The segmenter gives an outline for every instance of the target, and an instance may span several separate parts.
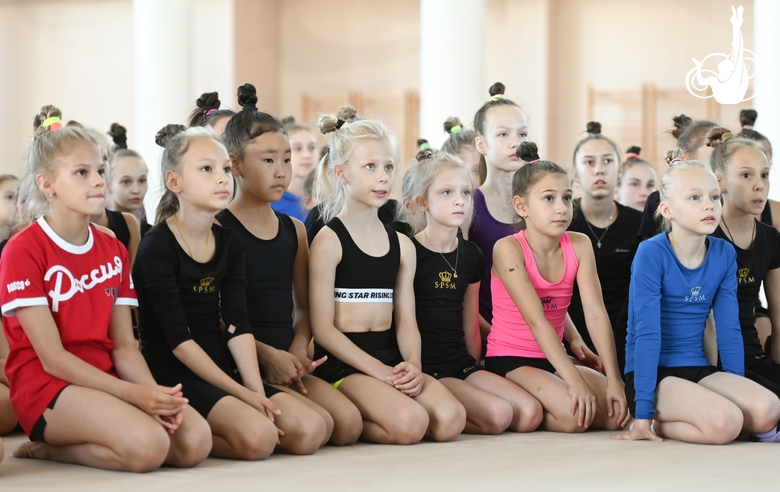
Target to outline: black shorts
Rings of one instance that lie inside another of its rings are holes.
[[[46,442],[44,438],[44,433],[47,423],[43,414],[41,415],[34,425],[31,431],[30,436],[30,441],[42,442]],[[54,409],[57,400],[61,394],[68,386],[64,386],[60,391],[58,391],[47,406],[48,409]]]
[[[388,331],[376,332],[343,333],[346,337],[362,350],[387,366],[393,367],[403,361],[397,342],[395,329],[391,327]],[[362,374],[362,372],[337,358],[315,342],[314,351],[314,359],[316,360],[324,356],[328,357],[325,363],[314,370],[313,374],[331,384],[335,383],[353,374]]]
[[[702,379],[721,371],[717,368],[713,366],[691,366],[673,367],[659,366],[657,372],[657,377],[656,388],[661,381],[667,377],[675,377],[698,384]],[[627,401],[631,415],[636,415],[636,408],[634,378],[634,371],[625,374],[625,390]]]
[[[162,370],[152,371],[157,383],[163,386],[172,387],[182,383],[182,395],[189,400],[188,405],[194,408],[205,420],[218,401],[227,396],[231,396],[228,392],[205,381],[191,371],[186,369],[169,371]],[[282,391],[264,383],[265,396],[268,398]],[[241,377],[234,371],[228,371],[228,375],[242,385]]]
[[[532,367],[546,371],[553,374],[557,371],[547,358],[514,357],[516,356],[494,356],[485,358],[485,369],[503,377],[508,373],[516,369],[523,367]]]
[[[465,354],[460,360],[453,363],[423,364],[423,372],[431,376],[436,379],[446,378],[450,377],[464,380],[472,374],[484,369],[484,368],[476,364],[475,360],[470,354]]]

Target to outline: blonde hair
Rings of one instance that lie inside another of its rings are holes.
[[[762,152],[769,162],[769,156],[766,155],[765,151],[757,141],[752,139],[735,135],[727,128],[723,127],[714,127],[707,133],[706,140],[706,146],[713,148],[710,160],[710,164],[713,172],[724,175],[728,164],[739,149],[746,147],[754,148]]]
[[[51,105],[47,105],[42,107],[40,112],[34,118],[35,135],[28,151],[27,160],[20,185],[20,196],[23,192],[27,194],[26,208],[28,217],[38,217],[48,212],[50,208],[49,201],[37,184],[37,175],[42,174],[55,175],[58,168],[58,161],[65,151],[76,145],[84,143],[94,145],[101,155],[104,163],[107,159],[106,142],[99,133],[91,129],[78,125],[61,126],[59,129],[51,130],[52,125],[44,127],[43,123],[51,117],[61,118],[62,114],[59,109]]]
[[[673,159],[668,158],[670,151],[667,156],[670,166],[662,176],[659,182],[658,189],[661,201],[666,203],[671,196],[673,186],[676,184],[675,176],[682,170],[687,169],[699,169],[711,174],[713,173],[704,163],[694,160],[682,161],[677,157]],[[654,219],[662,221],[662,231],[672,232],[672,225],[670,220],[662,215],[659,206],[654,213]]]
[[[318,127],[323,134],[333,133],[329,141],[329,150],[327,156],[323,157],[317,169],[316,187],[324,223],[328,222],[342,211],[346,203],[346,192],[343,184],[336,180],[333,170],[335,165],[347,166],[358,143],[368,140],[378,140],[387,142],[391,149],[391,154],[394,162],[398,162],[398,145],[396,137],[385,124],[378,120],[357,120],[349,123],[344,119],[334,116],[324,115],[319,118]]]
[[[182,157],[187,151],[191,142],[199,138],[209,138],[221,144],[211,127],[194,126],[188,129],[182,125],[171,124],[164,127],[156,135],[155,142],[165,148],[161,162],[161,172],[164,191],[157,208],[155,216],[155,224],[159,224],[176,213],[179,208],[179,199],[167,186],[165,176],[168,171],[176,171]]]
[[[405,220],[412,228],[415,234],[423,230],[427,225],[427,219],[417,200],[426,200],[429,189],[438,175],[447,170],[462,170],[465,174],[467,181],[471,184],[471,173],[467,166],[455,155],[437,150],[420,150],[417,155],[416,161],[412,163],[405,173],[402,182],[402,195],[404,200],[408,199],[409,209],[404,215]]]

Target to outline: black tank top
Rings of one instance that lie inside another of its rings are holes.
[[[249,321],[256,340],[280,350],[288,351],[293,339],[293,311],[294,307],[292,292],[294,263],[298,248],[297,232],[293,220],[285,214],[274,211],[279,223],[277,235],[269,240],[260,239],[247,230],[241,222],[229,210],[225,209],[217,214],[216,218],[223,227],[234,230],[243,240],[245,247],[247,284],[246,297]]]
[[[106,209],[108,220],[108,227],[115,235],[118,240],[127,248],[129,248],[130,232],[125,219],[121,212]]]
[[[389,239],[390,249],[384,256],[376,257],[364,253],[355,243],[344,225],[338,218],[334,218],[327,225],[337,236],[342,246],[342,261],[336,266],[335,279],[335,302],[393,302],[393,291],[400,264],[400,244],[397,233],[385,225],[385,229]]]
[[[771,207],[769,201],[767,201],[761,215],[761,222],[770,226],[773,226],[773,219]]]

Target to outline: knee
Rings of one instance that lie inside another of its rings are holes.
[[[534,400],[532,404],[523,406],[520,410],[518,420],[514,430],[518,432],[531,432],[537,429],[543,421],[544,413],[541,403]]]
[[[766,397],[756,401],[751,409],[751,416],[753,427],[752,431],[759,433],[767,432],[776,427],[780,418],[780,400],[774,394],[767,392]]]
[[[297,418],[287,420],[284,429],[283,446],[283,450],[291,454],[300,455],[305,455],[314,453],[325,442],[326,434],[326,424],[323,418],[317,413],[313,411],[309,411]]]
[[[13,412],[8,413],[4,413],[0,412],[0,435],[5,435],[13,431],[16,426],[18,422],[16,417]]]
[[[465,427],[466,419],[466,410],[456,399],[453,402],[439,406],[430,417],[431,422],[428,437],[432,440],[440,442],[446,442],[455,440],[461,433]]]
[[[255,422],[240,433],[240,439],[235,448],[240,458],[249,461],[254,461],[266,459],[274,451],[277,441],[278,432],[276,426],[269,420],[262,416]]]
[[[154,425],[148,425],[143,429],[133,429],[134,438],[119,444],[120,448],[118,453],[127,471],[139,473],[149,472],[158,469],[164,462],[168,454],[170,447],[170,440],[168,435],[163,427],[153,422]]]
[[[207,422],[202,418],[196,420],[195,418],[189,418],[185,429],[179,429],[174,435],[171,443],[172,451],[168,464],[182,468],[188,468],[196,466],[206,459],[210,453],[212,448],[212,437],[210,428]]]
[[[588,430],[588,427],[578,424],[576,416],[567,416],[559,421],[560,425],[560,432],[566,433],[570,434],[583,433]]]
[[[394,443],[402,445],[414,444],[420,441],[425,435],[429,425],[429,416],[422,406],[416,404],[412,405],[407,405],[407,408],[399,409],[396,415],[391,438]]]
[[[511,425],[513,417],[513,410],[509,402],[502,401],[494,405],[489,409],[488,417],[484,431],[487,434],[495,435],[500,434]]]
[[[710,437],[704,436],[705,440],[712,444],[725,444],[731,442],[738,437],[742,429],[744,419],[741,410],[734,404],[725,405],[720,408],[712,410],[709,417],[708,428],[706,432]]]
[[[359,438],[363,431],[363,422],[362,417],[356,406],[352,405],[347,407],[336,416],[334,418],[334,428],[330,440],[330,444],[339,446],[350,445],[356,442]]]

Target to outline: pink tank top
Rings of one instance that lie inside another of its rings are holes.
[[[486,356],[510,356],[534,358],[546,358],[519,310],[499,277],[491,272],[491,283],[493,310],[493,320],[492,327],[487,339],[487,349]],[[559,239],[565,267],[563,275],[557,282],[549,282],[540,275],[533,253],[524,235],[524,230],[514,235],[523,248],[526,271],[542,304],[546,318],[555,330],[559,339],[563,340],[564,322],[570,302],[578,268],[578,261],[568,233],[564,233]]]

